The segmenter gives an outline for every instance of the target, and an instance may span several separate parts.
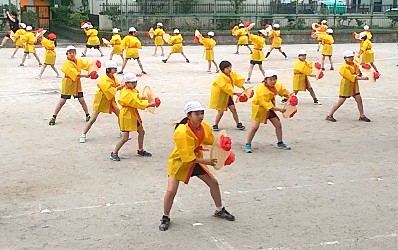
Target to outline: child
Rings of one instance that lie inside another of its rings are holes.
[[[322,46],[323,44],[322,51],[322,56],[321,63],[323,72],[325,70],[324,65],[325,57],[328,57],[331,65],[330,70],[334,70],[333,65],[332,59],[333,49],[332,45],[334,42],[334,40],[332,36],[333,32],[333,30],[331,29],[327,29],[326,32],[326,34],[322,36],[321,40]]]
[[[221,72],[217,78],[213,82],[211,90],[210,103],[210,108],[213,109],[218,110],[218,114],[216,115],[215,122],[213,126],[213,131],[219,131],[218,125],[225,111],[228,109],[230,110],[236,123],[237,129],[244,130],[245,128],[239,120],[239,119],[233,99],[232,100],[233,95],[240,95],[240,93],[234,93],[234,86],[236,86],[243,89],[244,77],[236,72],[232,72],[232,64],[228,61],[222,61],[219,66]]]
[[[123,61],[124,61],[123,51],[122,40],[120,35],[118,34],[119,30],[120,29],[114,28],[112,31],[113,34],[111,39],[110,42],[113,46],[112,52],[111,52],[110,56],[110,60],[112,60],[114,54],[119,55],[120,55]]]
[[[137,62],[142,72],[142,74],[147,74],[143,69],[142,63],[141,63],[139,55],[138,50],[142,48],[140,40],[136,37],[136,30],[134,27],[130,27],[129,30],[129,34],[123,38],[123,39],[122,43],[125,50],[125,58],[122,67],[121,71],[117,73],[119,74],[123,74],[123,71],[129,59],[137,60]]]
[[[166,42],[169,44],[173,44],[170,50],[170,52],[167,58],[162,60],[165,64],[170,57],[172,53],[181,53],[181,55],[185,58],[187,63],[190,63],[189,59],[186,57],[183,51],[183,43],[182,45],[183,38],[178,29],[174,29],[173,34],[174,32],[174,35],[170,37],[170,39]]]
[[[282,139],[282,126],[279,118],[275,112],[276,111],[283,113],[287,110],[283,108],[279,108],[275,106],[275,96],[278,95],[284,97],[289,97],[289,92],[282,83],[278,82],[276,72],[273,70],[269,70],[265,72],[265,78],[262,84],[257,87],[252,103],[252,126],[247,136],[247,141],[245,145],[245,153],[252,153],[251,143],[261,123],[267,124],[267,119],[271,121],[271,122],[275,128],[275,131],[278,142],[276,146],[281,149],[289,150],[292,148],[284,143]]]
[[[116,103],[115,99],[115,95],[117,91],[123,88],[119,83],[117,79],[114,75],[117,71],[117,66],[116,62],[112,61],[105,62],[106,74],[102,76],[100,80],[97,85],[99,89],[95,92],[93,107],[93,113],[84,130],[80,137],[79,142],[84,144],[86,141],[86,135],[97,118],[100,113],[106,113],[110,114],[113,112],[118,118],[119,114],[119,109]]]
[[[157,50],[159,46],[161,50],[161,56],[164,56],[164,52],[163,45],[164,45],[163,34],[165,33],[163,29],[163,24],[159,22],[158,24],[157,22],[157,28],[153,31],[154,39],[155,50],[153,55],[156,56],[157,54]]]
[[[138,131],[138,147],[137,154],[141,156],[147,157],[151,157],[152,154],[144,150],[143,147],[144,136],[145,132],[142,125],[142,121],[139,114],[137,109],[144,109],[148,107],[159,107],[160,103],[159,98],[155,97],[155,102],[150,103],[139,96],[139,92],[134,88],[136,88],[138,79],[134,73],[127,73],[124,77],[125,87],[121,89],[119,98],[118,102],[122,107],[119,113],[119,125],[122,132],[122,138],[117,144],[115,148],[111,153],[110,158],[114,161],[120,161],[118,154],[121,147],[129,140],[129,136],[130,132],[134,131]]]
[[[378,70],[375,64],[374,63],[374,53],[372,49],[373,46],[371,41],[369,40],[367,35],[365,32],[361,32],[359,36],[361,40],[360,46],[359,57],[362,55],[361,65],[363,63],[368,63],[373,67],[376,72],[378,72]]]
[[[280,33],[280,26],[279,24],[275,24],[271,27],[273,27],[272,31],[270,32],[268,36],[272,39],[272,43],[270,49],[267,53],[265,57],[266,59],[269,56],[273,49],[278,49],[281,54],[286,58],[284,59],[288,59],[287,55],[282,51],[281,47],[282,43],[282,39]]]
[[[208,62],[208,70],[207,72],[211,73],[211,67],[212,63],[215,65],[216,69],[216,73],[220,72],[219,71],[217,64],[214,59],[214,53],[213,48],[215,47],[216,43],[216,42],[214,39],[214,32],[208,32],[207,34],[208,36],[204,38],[202,37],[199,39],[200,43],[202,43],[205,48],[205,58]]]
[[[265,37],[268,33],[264,30],[259,30],[257,35],[253,35],[248,32],[249,39],[252,43],[254,46],[254,51],[251,56],[249,69],[248,73],[248,77],[245,83],[250,83],[250,81],[253,69],[256,64],[259,66],[260,72],[261,70],[263,77],[264,75],[264,70],[262,64],[262,62],[266,60],[265,59],[264,54],[262,50],[265,45]]]
[[[62,81],[61,98],[58,103],[55,109],[54,114],[49,123],[50,126],[54,125],[58,114],[68,99],[71,99],[72,94],[75,99],[77,98],[83,109],[85,113],[86,117],[86,121],[90,121],[90,117],[86,103],[83,95],[81,83],[81,78],[89,78],[94,79],[98,78],[98,74],[95,71],[89,74],[81,74],[81,69],[88,71],[90,66],[90,62],[86,60],[80,58],[76,58],[76,48],[73,46],[67,46],[66,51],[67,59],[62,66],[61,70],[65,75]]]
[[[211,195],[215,204],[216,208],[214,216],[220,218],[230,221],[234,221],[235,217],[228,212],[222,205],[220,188],[218,183],[214,176],[209,171],[206,165],[214,166],[218,159],[205,159],[201,150],[203,145],[212,145],[215,139],[210,126],[207,122],[203,120],[204,116],[204,109],[201,104],[195,101],[191,101],[185,104],[184,111],[186,116],[181,122],[176,125],[173,137],[175,142],[175,146],[168,160],[168,186],[164,198],[164,211],[159,228],[160,231],[165,231],[169,228],[170,222],[170,211],[179,186],[180,181],[188,184],[190,177],[196,176],[209,186]]]
[[[4,9],[3,10],[3,15],[4,19],[8,20],[10,27],[11,30],[8,32],[7,33],[4,37],[0,45],[0,47],[3,47],[6,42],[10,39],[11,39],[11,31],[15,34],[20,27],[19,24],[20,24],[19,22],[17,13],[13,12],[10,14],[8,10]],[[3,23],[4,25],[4,22]]]
[[[86,57],[87,49],[88,48],[92,48],[97,49],[100,53],[102,58],[104,56],[100,48],[100,41],[98,37],[98,32],[90,23],[87,28],[83,28],[85,33],[88,38],[86,45],[86,46],[82,55],[82,57]]]
[[[23,37],[26,33],[26,29],[25,31],[26,26],[27,25],[23,23],[19,23],[19,29],[16,31],[14,35],[15,39],[15,49],[13,53],[10,58],[14,58],[16,54],[19,49],[24,47],[24,44],[22,40]]]
[[[315,105],[321,105],[320,101],[318,100],[312,87],[309,81],[308,77],[315,77],[315,75],[310,73],[312,73],[312,62],[306,61],[306,57],[307,53],[305,50],[299,50],[298,53],[298,60],[295,62],[294,67],[293,88],[293,90],[296,95],[300,91],[304,91],[309,90],[310,94],[313,99]]]
[[[326,20],[322,20],[321,23],[319,31],[321,33],[317,35],[318,45],[317,52],[319,52],[321,44],[322,44],[322,39],[323,35],[327,34],[326,33],[327,28],[328,30],[327,22]]]
[[[21,64],[18,66],[24,66],[24,61],[25,63],[26,57],[30,54],[28,53],[32,53],[38,62],[40,67],[42,64],[37,54],[36,55],[35,44],[37,41],[33,32],[32,33],[32,28],[31,26],[27,26],[26,29],[26,34],[24,34],[22,39],[21,40],[24,44],[24,56],[23,56]]]
[[[48,65],[52,66],[51,67],[57,75],[57,78],[61,78],[58,71],[55,67],[56,54],[55,50],[56,44],[56,36],[53,32],[48,35],[48,39],[44,37],[43,37],[41,42],[42,46],[42,47],[46,49],[45,54],[44,64],[42,67],[40,72],[38,76],[38,79],[40,79],[47,66]]]
[[[248,33],[243,23],[241,23],[237,26],[239,27],[233,34],[233,35],[238,37],[237,46],[235,54],[239,54],[239,46],[246,46],[249,50],[251,55],[253,52],[248,43],[249,42],[248,37]]]
[[[359,120],[361,121],[370,122],[370,120],[364,115],[362,99],[359,90],[358,80],[368,80],[368,77],[361,76],[360,68],[358,64],[354,62],[354,53],[350,50],[348,50],[343,53],[345,62],[339,69],[339,73],[342,77],[340,84],[339,99],[337,103],[333,106],[326,118],[327,121],[336,122],[336,120],[333,116],[336,111],[344,103],[347,98],[353,97],[357,103],[358,110],[360,114]]]

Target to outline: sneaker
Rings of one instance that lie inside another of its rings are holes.
[[[251,144],[245,144],[245,152],[248,153],[252,153],[252,151]]]
[[[41,79],[41,75],[39,75],[35,78],[40,79]]]
[[[148,74],[144,71],[142,71],[142,74]]]
[[[39,67],[43,66],[42,65],[42,63],[39,63]]]
[[[186,58],[186,63],[190,63],[191,62],[187,59]]]
[[[225,208],[224,206],[221,211],[215,211],[214,215],[215,217],[225,219],[229,221],[235,221],[235,217],[228,212]]]
[[[79,139],[79,143],[85,143],[86,141],[86,135],[85,134],[81,134]]]
[[[218,69],[217,68],[216,73],[219,73],[221,71]]]
[[[161,224],[159,225],[159,229],[160,231],[164,231],[168,230],[170,223],[170,218],[167,216],[163,215],[161,220]]]
[[[138,151],[140,150],[137,150],[137,154],[144,157],[152,157],[152,154],[144,150]]]
[[[248,84],[250,84],[251,83],[250,79],[248,79],[243,83]]]
[[[116,74],[123,74],[123,71],[120,71]]]
[[[14,59],[15,57],[14,56],[10,56],[9,59]],[[398,65],[397,64],[397,66],[398,66]]]
[[[112,159],[114,161],[120,161],[120,159],[118,155],[118,154],[111,152],[110,159]]]
[[[238,50],[237,52],[233,53],[235,54],[239,54]],[[397,64],[397,66],[398,66],[398,65]]]
[[[286,57],[285,56],[285,60],[288,60],[290,58]]]
[[[213,125],[212,128],[213,131],[219,131],[219,129],[218,125]]]
[[[207,73],[211,73],[211,70],[207,70]]]
[[[164,57],[164,54],[161,54],[162,57]]]
[[[101,53],[101,57],[104,57],[103,53],[102,55]]]
[[[333,71],[334,69],[334,67],[331,67],[330,70]]]
[[[167,59],[162,59],[162,62],[165,63],[167,62]]]
[[[290,150],[292,148],[285,143],[283,142],[278,142],[277,144],[277,148],[286,150]]]
[[[253,54],[253,51],[251,51],[250,54]]]
[[[360,116],[359,121],[361,121],[370,122],[371,120],[365,116],[361,117]]]
[[[90,119],[92,117],[90,115],[86,115],[86,118],[85,119],[87,123]]]
[[[323,71],[325,71],[325,68],[323,67],[320,69]]]
[[[237,129],[241,130],[245,130],[245,126],[241,125],[243,124],[239,122],[237,125]]]
[[[56,120],[53,116],[50,120],[49,125],[51,126],[55,125],[55,120]]]
[[[81,57],[86,57],[86,55],[82,53]]]
[[[333,122],[337,122],[337,121],[334,117],[330,116],[326,116],[325,120]]]
[[[25,66],[22,62],[19,66],[21,67]]]
[[[56,78],[62,78],[62,76],[61,75],[57,75]]]
[[[314,105],[322,105],[318,99],[316,97],[314,100]]]

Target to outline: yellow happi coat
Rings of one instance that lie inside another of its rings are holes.
[[[210,100],[210,108],[218,110],[223,111],[227,110],[228,99],[233,97],[234,89],[234,85],[242,89],[245,79],[243,76],[235,72],[231,72],[229,77],[225,73],[220,73],[218,77],[214,81],[212,84]]]
[[[361,63],[367,63],[374,62],[374,53],[372,48],[373,46],[371,41],[367,39],[368,40],[363,41],[360,45],[360,49],[362,57]]]
[[[141,100],[139,93],[136,89],[130,89],[124,88],[120,91],[120,95],[118,101],[118,102],[122,107],[119,114],[119,123],[121,131],[137,131],[137,122],[142,126],[142,121],[139,114],[137,109],[143,110],[148,107],[148,100]]]
[[[74,61],[67,59],[64,63],[61,68],[61,70],[65,75],[63,79],[62,80],[62,85],[61,94],[64,95],[76,95],[80,92],[82,92],[82,90],[81,81],[79,76],[81,72],[81,70],[84,70],[88,71],[90,66],[90,61],[79,58],[75,58],[77,59]]]
[[[312,72],[312,62],[306,61],[297,60],[294,65],[293,89],[295,91],[305,91],[311,87],[308,77]]]
[[[139,58],[138,48],[139,49],[141,49],[142,48],[140,40],[134,35],[130,35],[125,36],[122,41],[123,47],[125,50],[125,57],[128,59],[135,59]]]
[[[23,36],[21,40],[24,44],[24,52],[27,53],[36,53],[35,47],[36,39],[34,34],[32,33],[34,32],[26,32]]]
[[[122,55],[123,53],[122,40],[120,35],[118,34],[114,34],[111,39],[110,42],[113,46],[113,48],[112,53],[116,55]]]
[[[257,35],[250,34],[249,39],[252,43],[254,45],[254,49],[250,60],[257,61],[265,61],[265,57],[263,52],[262,49],[264,48],[265,44],[265,38],[261,36]]]
[[[269,86],[264,82],[256,88],[254,97],[252,101],[252,120],[262,123],[267,123],[268,116],[270,111],[275,105],[275,96],[278,95],[286,98],[289,94],[289,92],[282,83],[278,82],[277,81],[273,88]]]
[[[24,43],[22,41],[23,36],[26,34],[26,30],[24,29],[18,29],[15,33],[14,35],[15,39],[15,45],[19,47],[23,47]]]
[[[183,38],[181,34],[177,34],[170,37],[170,38],[167,42],[168,44],[172,44],[172,46],[170,50],[170,53],[182,53],[183,51],[183,43],[182,45]]]
[[[202,38],[199,40],[202,45],[203,43],[203,45],[205,49],[205,60],[210,61],[214,60],[214,53],[213,49],[216,45],[216,41],[212,38]]]
[[[87,29],[89,30],[84,29],[84,31],[88,39],[86,43],[88,45],[93,46],[100,45],[100,41],[98,37],[98,31],[95,29]]]
[[[99,89],[96,92],[94,97],[93,110],[100,113],[107,113],[111,114],[112,110],[116,110],[119,108],[118,107],[115,100],[115,95],[117,91],[117,87],[121,86],[120,85],[116,77],[112,78],[105,74],[100,79],[100,80],[97,85]]]
[[[360,73],[360,69],[358,64],[354,62],[349,64],[350,63],[345,62],[339,69],[339,73],[342,77],[340,83],[339,96],[344,97],[348,97],[353,96],[359,93],[359,89],[358,80],[356,80],[356,76]]]
[[[54,65],[55,63],[56,57],[55,46],[55,42],[51,40],[44,37],[43,37],[41,42],[42,46],[42,47],[46,49],[44,57],[44,64],[50,65]]]
[[[366,33],[368,41],[369,40],[371,40],[372,36],[371,32],[369,30],[365,31],[362,31]]]
[[[195,165],[196,164],[192,162],[197,158],[203,158],[202,147],[200,146],[208,145],[212,145],[214,141],[214,137],[211,126],[207,122],[203,120],[201,124],[200,130],[198,132],[188,124],[181,124],[175,129],[173,137],[175,144],[175,146],[171,154],[168,159],[168,176],[188,184],[190,178]],[[209,173],[208,167],[203,164],[199,164],[205,172]]]
[[[157,28],[156,28],[153,33],[154,37],[154,45],[156,46],[160,46],[164,45],[163,34],[165,33],[163,29]]]
[[[272,40],[271,48],[275,48],[277,49],[281,48],[282,42],[282,38],[280,36],[280,30],[272,30],[269,35],[269,36]]]
[[[234,36],[238,36],[239,37],[237,43],[237,45],[248,45],[249,40],[248,39],[248,34],[245,28],[240,28],[236,30],[233,34]]]
[[[326,31],[328,28],[328,26],[323,24],[321,24],[319,31],[320,33],[321,31],[321,33],[317,35],[317,40],[320,42],[323,36],[326,35]]]
[[[321,42],[323,46],[322,49],[322,55],[327,56],[332,56],[333,52],[333,48],[332,45],[334,42],[334,40],[332,36],[328,34],[326,34],[322,36]]]

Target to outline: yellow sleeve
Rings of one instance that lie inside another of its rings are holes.
[[[105,78],[101,78],[100,82],[97,85],[104,94],[105,96],[108,100],[112,100],[116,94],[117,90],[115,87],[113,87],[111,82],[107,81],[108,80],[104,77]]]
[[[249,40],[250,41],[253,43],[260,43],[259,38],[259,36],[251,34],[250,33]]]
[[[290,92],[289,91],[283,84],[279,83],[278,84],[280,85],[278,89],[277,94],[280,96],[284,96],[284,97],[288,96]]]
[[[169,44],[173,44],[176,38],[176,36],[171,36],[169,40],[166,42]]]
[[[18,38],[20,37],[22,32],[20,32],[20,29],[16,31],[14,35],[16,39],[20,39]]]
[[[331,35],[330,39],[331,37],[330,42],[332,44],[334,44],[334,39]]]
[[[142,47],[140,40],[137,38],[136,39],[136,45],[137,49],[141,49]]]
[[[84,29],[83,31],[85,32],[86,36],[90,36],[89,35],[90,30],[88,30]]]
[[[191,162],[195,160],[196,158],[195,151],[194,153],[195,147],[195,142],[193,137],[188,136],[186,130],[186,126],[182,125],[181,125],[175,130],[174,135],[174,140],[180,157],[182,162]]]
[[[205,135],[204,139],[202,143],[205,145],[211,145],[213,144],[215,139],[212,131],[212,127],[207,122],[203,121],[202,122],[202,126],[204,127]]]
[[[356,75],[352,74],[350,70],[350,66],[346,64],[344,64],[340,67],[339,72],[339,74],[344,78],[352,82],[355,82],[356,78]]]
[[[80,73],[81,72],[78,72],[76,68],[67,60],[68,61],[65,61],[61,68],[61,71],[70,78],[73,80],[71,81],[76,81],[77,78]]]
[[[232,84],[228,83],[221,78],[222,79],[216,79],[215,82],[218,87],[222,89],[221,90],[227,94],[227,95],[232,96],[234,92],[234,88]]]
[[[245,81],[245,80],[244,76],[235,72],[231,72],[231,78],[233,79],[234,83],[234,85],[240,88],[242,88]]]
[[[361,53],[364,53],[369,46],[369,42],[367,40],[361,44],[361,48],[360,49]]]
[[[116,40],[115,36],[112,36],[111,40],[109,42],[113,45],[114,45],[117,39]]]
[[[271,94],[263,93],[258,96],[259,104],[260,106],[264,107],[264,109],[268,111],[269,110],[271,110],[274,106],[274,105],[271,100],[272,97],[269,95]]]
[[[148,107],[148,100],[143,100],[139,99],[138,93],[137,95],[128,95],[131,96],[130,100],[128,100],[127,105],[128,106],[143,110]]]
[[[29,40],[29,36],[25,34],[26,35],[22,36],[21,40],[24,44],[25,43]]]
[[[310,62],[296,61],[295,65],[294,66],[294,70],[296,70],[307,76],[311,74],[312,72],[312,64]]]
[[[49,46],[48,47],[48,42],[49,40],[47,38],[43,37],[41,43],[44,48],[48,48]]]
[[[87,60],[80,59],[82,67],[83,70],[88,71],[90,67],[91,63]]]

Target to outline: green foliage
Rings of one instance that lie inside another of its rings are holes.
[[[185,14],[189,13],[193,13],[194,7],[195,6],[197,5],[198,1],[199,0],[180,0],[179,3],[177,11],[177,13],[185,13]]]
[[[242,13],[243,9],[243,3],[247,0],[229,0],[229,1],[233,8],[233,12],[234,14],[238,14]]]
[[[69,14],[72,13],[69,7],[61,5],[62,6],[55,7],[51,7],[51,10],[53,14],[53,20],[62,22],[66,23],[68,22]]]
[[[216,29],[219,30],[229,30],[233,27],[238,24],[240,20],[236,18],[218,18],[220,19],[216,19]]]
[[[285,18],[288,20],[288,25],[285,27],[289,30],[301,30],[305,29],[305,20],[301,18],[293,18],[288,16],[288,17]]]
[[[22,22],[35,28],[38,28],[39,26],[39,15],[36,13],[32,11],[28,11],[26,12],[22,12],[21,15],[21,22]]]
[[[358,27],[363,27],[364,23],[365,22],[360,19],[356,18],[355,20],[357,24]]]
[[[260,22],[263,26],[266,24],[272,25],[273,23],[273,16],[263,16],[265,17],[261,17]]]
[[[387,16],[391,21],[390,28],[396,28],[396,27],[398,23],[398,15],[387,15]]]
[[[88,16],[80,13],[72,13],[70,14],[69,15],[68,22],[67,22],[69,26],[74,27],[80,27],[80,23],[88,20]]]
[[[350,27],[350,25],[353,20],[352,18],[348,18],[347,16],[341,16],[337,18],[338,27]]]
[[[120,17],[121,19],[120,10],[119,6],[111,6],[110,8],[106,8],[108,9],[100,14],[107,15],[110,20],[112,21],[113,25],[120,23]]]

